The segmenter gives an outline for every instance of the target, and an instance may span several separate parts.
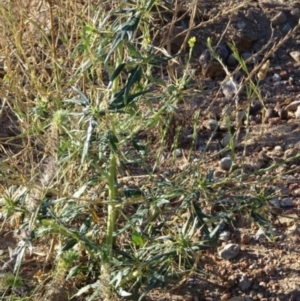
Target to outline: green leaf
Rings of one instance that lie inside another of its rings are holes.
[[[78,242],[78,240],[76,239],[72,239],[68,241],[67,241],[61,249],[61,252],[65,252],[73,248]]]
[[[108,137],[110,145],[113,150],[114,151],[116,152],[118,148],[117,147],[118,142],[119,142],[117,137],[116,137],[112,131],[109,131],[108,133]]]
[[[132,241],[135,245],[139,246],[143,246],[144,244],[144,242],[142,236],[136,231],[134,231],[132,235]]]
[[[112,111],[116,111],[120,110],[124,108],[128,105],[138,97],[151,91],[149,90],[145,90],[127,96],[126,102],[125,99],[124,95],[118,95],[114,97],[114,98],[109,105],[109,110]]]
[[[121,65],[120,63],[118,67],[117,65],[117,67],[113,72],[110,78],[110,82],[114,81],[114,80],[122,71],[126,65],[126,63],[121,63]]]

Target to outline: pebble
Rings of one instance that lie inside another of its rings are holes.
[[[231,78],[226,81],[222,83],[222,91],[224,95],[227,99],[232,99],[238,93],[240,86],[238,82],[232,78]]]
[[[223,158],[219,161],[219,165],[221,169],[226,170],[230,170],[230,169],[232,165],[232,159],[229,157],[225,157]]]
[[[294,204],[292,199],[288,197],[284,198],[280,201],[280,206],[284,208],[287,207],[292,207]]]
[[[243,60],[245,61],[251,58],[252,56],[252,54],[248,52],[245,52],[241,55]]]
[[[290,56],[298,63],[300,63],[300,51],[292,51],[291,53],[290,51]]]
[[[290,24],[288,23],[287,23],[283,26],[282,30],[284,33],[288,33],[291,29],[292,28]]]
[[[278,197],[276,197],[272,199],[271,198],[270,202],[274,207],[279,208],[280,208],[280,201]]]
[[[225,241],[229,241],[231,237],[231,233],[228,231],[224,231],[220,233],[219,238],[220,240]]]
[[[227,133],[226,133],[221,141],[222,146],[224,147],[228,146],[231,142],[232,140],[233,142],[234,146],[234,148],[237,143],[237,138],[235,138],[231,135],[233,134]]]
[[[295,118],[300,119],[300,104],[297,108],[297,109],[295,113]]]
[[[209,119],[204,125],[206,128],[212,131],[214,131],[218,126],[218,121],[217,121],[213,119]]]
[[[251,282],[246,275],[242,275],[240,279],[239,278],[239,282],[238,285],[241,290],[244,291],[250,288],[251,284]]]
[[[284,159],[288,159],[289,158],[297,155],[299,151],[297,148],[289,148],[291,149],[287,149],[284,153]]]
[[[287,18],[286,14],[282,11],[280,12],[275,16],[271,19],[272,25],[275,26],[282,24],[286,22]]]
[[[234,67],[235,66],[239,63],[238,62],[234,56],[233,54],[230,54],[227,60],[227,65],[230,66]]]
[[[281,76],[277,73],[276,73],[272,76],[273,82],[279,82],[281,80]]]
[[[235,244],[226,244],[223,249],[221,249],[218,253],[221,258],[229,260],[235,257],[239,254],[240,249],[239,245]]]
[[[241,237],[241,243],[245,245],[248,245],[249,244],[251,240],[251,236],[247,234],[242,234]]]
[[[182,150],[180,149],[175,149],[173,153],[176,157],[181,157],[182,155]]]
[[[265,231],[263,229],[259,229],[256,233],[254,237],[255,239],[255,240],[259,241],[260,240],[265,239]]]

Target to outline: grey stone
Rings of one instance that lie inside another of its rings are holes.
[[[181,157],[182,155],[182,150],[181,149],[178,149],[174,150],[173,154],[177,157]]]
[[[250,288],[251,284],[251,282],[246,275],[242,275],[239,280],[239,281],[238,285],[241,290],[244,291]]]
[[[233,54],[230,54],[227,60],[228,67],[229,66],[235,66],[239,63],[238,62],[234,56]]]
[[[279,82],[281,80],[281,76],[277,73],[275,73],[272,77],[273,81],[275,82]]]
[[[225,157],[223,158],[219,161],[219,165],[221,169],[226,170],[230,170],[230,169],[232,165],[232,159],[229,157]]]
[[[286,22],[287,18],[286,14],[282,11],[280,12],[275,16],[271,19],[272,25],[275,26],[282,24]]]
[[[231,236],[231,233],[228,231],[224,231],[220,233],[219,238],[220,240],[225,241],[229,241]]]
[[[240,248],[238,244],[228,244],[224,246],[218,253],[221,258],[229,260],[235,257],[239,254]]]
[[[222,91],[225,97],[230,100],[231,99],[236,96],[240,88],[240,86],[238,82],[232,78],[230,78],[222,83]]]
[[[291,26],[288,22],[287,25],[286,23],[282,29],[283,32],[286,33],[290,31],[292,27]]]
[[[204,125],[206,128],[212,131],[214,131],[218,126],[218,121],[217,121],[213,119],[210,119],[206,121]]]
[[[293,200],[291,198],[287,197],[285,198],[283,198],[280,202],[281,207],[290,207],[294,205]]]

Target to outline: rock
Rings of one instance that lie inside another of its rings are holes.
[[[252,57],[252,54],[248,52],[244,52],[241,56],[244,61],[247,61],[249,59]],[[249,60],[248,64],[250,61],[251,60]]]
[[[223,158],[219,161],[219,165],[221,169],[226,170],[230,170],[230,169],[232,165],[232,159],[229,157],[225,157]]]
[[[204,125],[207,129],[212,131],[216,130],[216,129],[218,126],[218,121],[213,119],[210,119],[206,121]]]
[[[298,63],[300,63],[300,51],[292,51],[291,53],[290,51],[290,56]]]
[[[262,231],[264,230],[260,228],[256,233],[254,237],[255,239],[255,240],[259,241],[260,240],[264,240],[266,236],[265,235],[265,231]]]
[[[220,233],[219,238],[220,240],[225,241],[229,241],[231,237],[231,233],[228,231],[224,231]]]
[[[300,104],[297,108],[297,109],[295,113],[295,118],[300,119]]]
[[[286,110],[289,112],[295,112],[298,108],[298,107],[300,104],[300,100],[296,100],[294,101],[293,101],[289,104],[286,106]]]
[[[275,73],[272,77],[273,82],[279,82],[281,80],[281,76],[277,73]]]
[[[292,207],[294,204],[292,199],[288,197],[284,198],[280,201],[280,206],[284,208],[287,207]]]
[[[218,252],[219,256],[224,259],[229,260],[235,257],[239,254],[240,248],[238,244],[226,244],[225,247]]]
[[[180,149],[176,149],[173,151],[173,155],[175,155],[177,157],[181,157],[182,155],[182,150]]]
[[[238,62],[234,56],[233,54],[230,54],[227,60],[227,65],[230,66],[235,67],[238,63]]]
[[[233,142],[234,146],[234,148],[237,143],[237,139],[233,137],[233,135],[229,133],[226,133],[221,141],[222,146],[226,147],[227,146],[232,142]]]
[[[251,237],[247,234],[242,234],[241,237],[241,243],[245,245],[248,245],[250,243],[251,239]]]
[[[270,200],[270,204],[271,204],[276,208],[280,208],[280,201],[278,197],[276,197]]]
[[[250,288],[251,284],[251,282],[247,277],[246,275],[242,275],[240,279],[239,278],[239,282],[238,285],[241,290],[244,291]]]
[[[280,25],[286,22],[287,18],[286,14],[282,11],[280,12],[275,16],[271,19],[272,25],[275,26]]]
[[[288,33],[292,28],[290,24],[288,22],[287,25],[286,23],[282,29],[283,34],[284,33]]]
[[[284,153],[284,159],[286,159],[297,155],[299,151],[297,148],[289,148],[291,149],[287,149]]]
[[[222,86],[222,91],[225,97],[230,100],[236,96],[239,91],[240,87],[239,83],[235,80],[232,78],[230,78],[222,83],[221,88]]]

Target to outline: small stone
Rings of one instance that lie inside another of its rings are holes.
[[[220,233],[219,238],[220,240],[225,241],[229,241],[231,237],[231,233],[228,231],[224,231]]]
[[[293,101],[286,106],[286,110],[290,112],[295,112],[298,108],[298,107],[300,104],[300,100],[297,100]]]
[[[280,12],[275,16],[271,19],[272,25],[275,26],[282,24],[286,22],[287,18],[286,14],[282,11]]]
[[[291,29],[292,28],[290,24],[288,23],[284,25],[282,29],[283,34],[284,33],[288,33]]]
[[[181,149],[178,149],[174,150],[173,154],[177,157],[181,157],[182,155],[182,150]]]
[[[242,275],[240,279],[239,278],[239,282],[238,285],[241,290],[244,291],[250,288],[251,284],[250,280],[248,279],[246,275]]]
[[[229,157],[225,157],[223,158],[219,161],[219,165],[221,169],[226,170],[230,170],[230,169],[232,165],[232,159]]]
[[[278,145],[274,147],[274,151],[278,152],[282,152],[283,150],[281,145]]]
[[[238,62],[234,56],[233,54],[230,54],[227,60],[227,65],[230,66],[234,67],[235,66],[239,63]]]
[[[299,151],[297,148],[289,148],[291,149],[287,149],[284,153],[284,159],[288,159],[289,158],[297,155]]]
[[[232,99],[238,92],[240,88],[240,86],[238,82],[232,78],[231,78],[226,81],[222,83],[222,91],[224,95],[227,99]]]
[[[255,240],[259,241],[260,240],[265,239],[266,235],[265,237],[265,232],[261,229],[259,229],[256,233],[254,237],[255,239]]]
[[[298,63],[300,63],[300,51],[292,51],[291,53],[290,51],[290,56]]]
[[[210,119],[206,121],[204,125],[206,128],[212,131],[214,131],[218,126],[218,121],[217,121],[213,119]]]
[[[271,204],[276,208],[280,208],[280,201],[278,197],[276,197],[270,200],[270,204]]]
[[[246,61],[252,57],[252,54],[248,52],[245,52],[241,55],[243,60]]]
[[[276,73],[272,76],[273,82],[279,82],[281,80],[281,76],[277,73]]]
[[[234,138],[232,134],[228,133],[226,133],[221,141],[222,146],[225,147],[227,146],[231,143],[233,143],[233,147],[235,147],[237,143],[237,138]]]
[[[294,204],[292,199],[288,197],[284,198],[280,201],[280,206],[284,208],[285,207],[292,207]]]
[[[240,29],[244,29],[247,25],[245,21],[241,20],[240,19],[237,23],[237,27]]]
[[[239,245],[235,244],[227,244],[224,248],[219,251],[218,253],[221,258],[229,260],[235,257],[239,254],[240,249]]]
[[[242,234],[241,237],[241,243],[245,245],[248,245],[250,243],[251,239],[251,237],[247,234]]]
[[[296,111],[295,114],[295,118],[300,119],[300,106],[298,106]]]

